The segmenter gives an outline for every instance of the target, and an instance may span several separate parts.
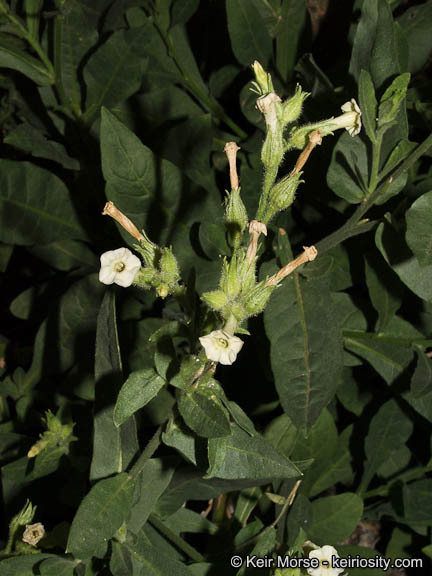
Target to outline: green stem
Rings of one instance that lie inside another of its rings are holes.
[[[243,140],[247,138],[247,133],[242,130],[226,113],[220,104],[213,98],[204,92],[191,76],[178,57],[175,48],[174,44],[168,32],[163,29],[155,18],[155,24],[168,49],[169,53],[183,77],[185,85],[190,92],[211,112],[222,121],[238,136]]]
[[[55,84],[55,72],[52,63],[37,40],[14,14],[10,12],[7,6],[2,1],[0,4],[0,12],[4,14],[9,21],[16,26],[21,36],[27,41],[37,54],[42,62],[45,66],[51,79],[51,83]]]
[[[161,443],[162,427],[161,425],[150,440],[138,459],[132,467],[129,473],[130,478],[134,480],[141,472],[145,464],[153,455]]]
[[[178,535],[169,528],[153,513],[149,516],[149,521],[151,525],[191,559],[198,563],[202,563],[205,562],[205,558],[196,550],[186,542]]]

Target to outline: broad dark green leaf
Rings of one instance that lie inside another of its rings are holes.
[[[47,554],[39,554],[35,555],[22,555],[0,560],[0,572],[2,576],[35,576],[34,568],[46,559],[53,558],[53,555]]]
[[[41,86],[53,84],[53,79],[46,67],[38,58],[32,56],[16,43],[14,37],[8,34],[0,33],[0,67],[9,68],[20,72]]]
[[[350,482],[353,476],[352,465],[351,467],[352,456],[350,447],[350,443],[352,432],[352,425],[349,425],[339,436],[336,445],[326,465],[322,461],[320,467],[317,463],[317,471],[313,477],[313,481],[309,493],[311,498],[330,488],[339,482]]]
[[[378,248],[387,262],[397,274],[402,282],[419,297],[428,301],[432,301],[432,265],[421,266],[416,258],[412,253],[402,237],[390,223],[386,220],[378,226],[376,233],[375,240]]]
[[[253,3],[248,0],[226,0],[226,7],[228,23],[228,30],[230,35],[231,45],[235,56],[239,62],[245,66],[249,66],[257,59],[265,68],[268,63],[272,50],[272,42],[270,37],[267,32],[263,19]]]
[[[136,490],[131,515],[127,523],[127,528],[137,534],[146,522],[160,496],[165,491],[171,480],[175,469],[168,460],[158,459],[153,459],[147,460],[136,482]]]
[[[165,431],[162,436],[162,440],[166,445],[171,447],[178,451],[187,461],[197,466],[197,451],[198,447],[197,444],[199,440],[195,434],[187,428],[179,416],[178,418],[170,420]]]
[[[406,235],[406,240],[408,245],[416,257],[421,266],[428,266],[432,265],[432,229],[431,225],[432,217],[432,191],[424,194],[413,203],[406,213],[407,228]]]
[[[411,391],[414,398],[418,398],[432,391],[432,360],[426,355],[422,349],[417,349],[416,351],[417,361],[416,368],[411,380]]]
[[[215,393],[210,389],[200,388],[181,394],[178,399],[178,409],[186,424],[190,428],[200,436],[211,438],[223,437],[229,435],[231,431],[228,413]]]
[[[369,138],[372,142],[376,142],[376,133],[377,101],[375,95],[375,89],[370,75],[367,70],[362,69],[360,72],[358,83],[359,81],[359,103],[362,114],[362,123]]]
[[[65,168],[73,170],[79,170],[80,166],[78,160],[70,157],[67,153],[63,145],[53,140],[49,140],[44,133],[28,124],[23,123],[5,137],[4,142],[19,149],[29,153],[38,158],[43,158],[54,161],[60,164]]]
[[[165,554],[161,554],[159,550],[145,541],[143,538],[139,538],[133,545],[126,542],[123,546],[127,549],[134,561],[138,563],[141,567],[140,575],[153,576],[191,576],[190,572],[185,564],[178,561]]]
[[[116,403],[113,416],[115,425],[119,426],[125,422],[128,418],[151,401],[159,392],[165,384],[165,380],[155,373],[154,369],[145,369],[131,374],[121,388]]]
[[[414,6],[407,9],[398,20],[398,22],[402,29],[409,47],[409,53],[408,70],[411,72],[418,72],[426,63],[432,50],[432,37],[430,33],[432,25],[432,6],[429,1],[422,4]]]
[[[350,72],[358,80],[362,69],[370,72],[375,88],[380,89],[385,81],[399,72],[394,36],[392,12],[387,0],[364,0],[362,6],[361,17],[356,31],[350,65]]]
[[[278,451],[288,457],[290,457],[295,445],[298,433],[297,429],[292,422],[288,415],[282,414],[270,422],[270,423],[265,430],[264,435],[265,439],[269,441]]]
[[[392,455],[403,446],[410,436],[414,425],[401,409],[394,399],[388,401],[383,405],[372,419],[369,428],[369,432],[366,438],[365,445],[365,451],[367,459],[364,470],[360,490],[365,491],[373,477],[384,461],[388,460]]]
[[[31,246],[28,250],[37,257],[57,270],[66,271],[77,270],[89,272],[94,271],[99,268],[100,262],[96,255],[90,249],[87,244],[76,240],[60,240],[47,244]]]
[[[226,256],[230,254],[230,250],[227,244],[224,227],[222,221],[218,224],[210,222],[204,222],[200,224],[199,235],[201,245],[206,255],[213,260],[217,260],[222,256]]]
[[[82,228],[67,189],[63,182],[52,173],[26,162],[15,162],[1,158],[0,163],[0,240],[9,243],[24,245],[31,245],[37,243],[45,243],[67,238],[86,239],[86,233]]]
[[[40,565],[39,570],[41,576],[74,576],[74,571],[76,566],[78,562],[68,558],[57,556],[56,558],[52,558],[44,560]]]
[[[362,517],[363,511],[363,500],[355,494],[347,492],[343,494],[318,499],[312,502],[312,519],[307,531],[308,536],[315,544],[334,544],[349,537],[355,529]]]
[[[136,427],[134,418],[129,414],[118,424],[124,424],[119,427],[114,422],[113,418],[115,402],[122,383],[122,368],[117,329],[115,302],[115,296],[113,290],[108,290],[103,299],[98,316],[96,338],[95,375],[96,388],[94,412],[93,454],[90,475],[92,480],[100,479],[125,470],[138,450],[138,443],[136,435]]]
[[[113,536],[120,527],[128,518],[130,514],[134,489],[134,484],[131,478],[124,472],[113,477],[101,480],[96,484],[92,488],[82,501],[72,523],[67,544],[67,551],[73,554],[76,559],[87,560],[99,549],[101,545]]]
[[[377,333],[384,330],[393,316],[401,306],[404,289],[403,285],[399,280],[395,273],[388,267],[380,255],[374,252],[367,255],[365,261],[365,277],[371,301],[378,314],[378,318],[375,329]]]
[[[328,287],[328,278],[304,280],[296,274],[285,280],[283,284],[273,295],[264,313],[265,330],[271,345],[271,362],[276,386],[283,408],[297,428],[308,431],[332,397],[340,381],[342,366],[342,344],[339,324],[333,312],[334,305]]]
[[[123,545],[116,541],[112,541],[112,553],[109,566],[113,576],[138,576],[140,570],[136,570],[133,564],[132,560],[131,555],[127,549]]]
[[[210,466],[206,478],[235,479],[293,478],[301,476],[300,470],[289,460],[274,449],[272,445],[260,436],[250,436],[236,425],[232,425],[232,434],[228,437],[209,439],[208,452]]]
[[[430,526],[432,519],[432,479],[421,479],[404,486],[403,493],[403,500],[404,508],[403,521],[409,524],[412,528],[417,529]]]
[[[98,48],[85,65],[83,73],[87,87],[86,110],[85,118],[90,119],[97,113],[101,106],[112,107],[119,104],[138,91],[142,80],[142,76],[147,66],[148,62],[143,50],[149,39],[146,26],[127,30],[121,30],[114,32],[103,45]]]

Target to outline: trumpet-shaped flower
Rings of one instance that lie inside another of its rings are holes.
[[[356,136],[360,131],[362,126],[361,117],[361,111],[355,99],[351,99],[351,100],[345,103],[341,108],[344,114],[332,120],[332,122],[335,126],[335,128],[345,128],[352,137]]]
[[[237,356],[243,345],[243,341],[239,338],[235,336],[231,336],[221,330],[216,330],[205,336],[199,338],[208,359],[215,362],[219,362],[224,365],[229,365],[233,364]]]
[[[141,267],[141,262],[138,257],[134,255],[131,251],[124,247],[116,250],[106,252],[100,257],[101,265],[99,276],[100,282],[109,285],[114,283],[120,286],[125,287],[131,286],[137,273]]]
[[[337,551],[334,547],[329,545],[324,546],[313,550],[309,553],[309,558],[314,558],[318,559],[320,564],[318,568],[308,568],[307,573],[311,576],[337,576],[343,572],[344,572],[344,569],[333,567],[332,562],[332,558],[335,557],[339,558]]]

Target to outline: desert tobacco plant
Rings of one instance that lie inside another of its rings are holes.
[[[3,144],[0,161],[0,277],[2,296],[0,339],[0,463],[2,522],[0,537],[0,575],[71,576],[196,576],[264,574],[271,576],[358,576],[362,573],[408,575],[431,571],[432,301],[431,43],[432,9],[431,2],[378,0],[338,3],[298,0],[154,1],[0,0],[0,112]]]

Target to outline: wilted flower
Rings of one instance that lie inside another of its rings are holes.
[[[128,287],[132,284],[137,273],[141,267],[141,262],[138,257],[133,254],[129,249],[123,247],[116,250],[106,252],[102,254],[100,259],[101,263],[101,268],[99,274],[99,281],[108,285],[115,283],[123,287]]]
[[[42,523],[34,523],[36,524],[27,525],[23,534],[22,541],[34,547],[35,547],[40,540],[44,537],[45,531],[44,527]]]
[[[199,338],[200,342],[204,348],[207,358],[215,362],[219,362],[224,365],[230,365],[234,363],[239,352],[243,345],[243,341],[239,338],[235,336],[231,336],[221,330],[216,330],[205,336]]]
[[[343,572],[344,572],[344,569],[338,568],[333,568],[332,563],[332,558],[335,557],[339,558],[337,551],[334,547],[329,545],[324,546],[313,550],[309,553],[309,558],[317,558],[321,565],[317,568],[308,568],[307,571],[310,576],[337,576]]]

